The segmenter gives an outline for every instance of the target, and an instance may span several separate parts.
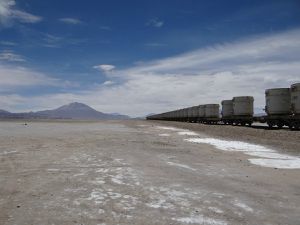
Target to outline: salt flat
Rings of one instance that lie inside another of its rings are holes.
[[[274,161],[266,166],[262,160],[289,160],[298,159],[296,143],[286,144],[288,151],[269,138],[270,133],[263,134],[269,141],[266,146],[264,140],[258,139],[263,131],[253,132],[249,130],[243,130],[245,138],[237,136],[226,137],[227,131],[219,131],[217,126],[193,125],[166,122],[140,121],[67,122],[29,122],[26,127],[21,121],[0,122],[0,224],[113,224],[300,224],[300,168],[282,168]],[[221,127],[230,130],[230,134],[241,133],[239,127]],[[278,133],[278,137],[288,134]],[[292,132],[294,136],[299,134]]]

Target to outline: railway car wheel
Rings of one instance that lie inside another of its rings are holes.
[[[273,123],[269,122],[267,122],[268,127],[271,128],[274,126]]]
[[[281,129],[283,128],[284,124],[281,122],[280,121],[277,125],[278,128]]]
[[[293,128],[293,124],[291,123],[290,122],[288,126],[291,131]]]

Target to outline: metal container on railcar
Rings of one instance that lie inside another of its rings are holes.
[[[178,120],[179,116],[179,110],[176,110],[175,113],[174,120]]]
[[[187,107],[188,114],[188,118],[192,118],[193,116],[193,107],[189,107],[188,109]]]
[[[199,106],[194,106],[192,111],[192,115],[195,119],[196,118],[199,116]]]
[[[178,120],[181,121],[183,117],[183,111],[184,110],[180,109],[178,111]]]
[[[188,108],[184,108],[183,111],[183,118],[184,120],[188,119]]]
[[[290,88],[275,88],[273,89],[267,89],[265,92],[265,97],[266,103],[265,110],[268,115],[289,115],[291,112],[291,93]]]
[[[222,108],[222,117],[225,118],[229,118],[233,116],[233,101],[231,100],[224,100],[221,102]]]
[[[254,99],[252,96],[239,96],[237,97],[233,97],[232,102],[233,100],[233,115],[236,116],[253,116],[254,110],[254,105],[253,107]]]
[[[206,104],[205,107],[205,118],[219,118],[219,108],[220,108],[219,104]]]
[[[199,105],[199,109],[198,112],[199,118],[204,118],[205,116],[205,105]]]
[[[300,83],[296,83],[296,84],[291,85],[291,109],[293,114],[300,115]]]

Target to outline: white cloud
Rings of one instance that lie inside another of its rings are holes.
[[[6,46],[14,46],[17,44],[15,42],[7,41],[0,41],[0,44]]]
[[[57,48],[64,47],[68,45],[78,45],[86,43],[88,43],[89,39],[79,38],[68,38],[63,36],[59,36],[47,33],[41,33],[42,41],[42,42],[36,44],[39,44],[44,47],[53,48]]]
[[[1,95],[0,96],[0,104],[1,108],[0,109],[4,109],[15,112],[16,110],[17,112],[17,107],[20,106],[25,103],[26,104],[28,100],[28,99],[25,98],[17,94],[9,94],[7,95],[3,94]]]
[[[145,24],[148,26],[150,26],[158,28],[162,27],[164,25],[164,21],[158,19],[158,18],[154,18],[150,20]]]
[[[255,108],[263,109],[265,103],[264,96],[265,88],[288,87],[292,84],[300,81],[300,29],[264,36],[257,36],[250,39],[210,47],[163,59],[141,64],[137,66],[123,70],[116,70],[114,65],[100,65],[93,68],[112,73],[110,81],[115,85],[99,85],[77,92],[63,93],[24,98],[14,95],[10,98],[19,106],[22,101],[25,109],[36,109],[53,108],[74,101],[87,103],[99,111],[110,112],[117,112],[134,116],[145,115],[152,112],[156,113],[188,106],[209,103],[219,103],[224,99],[230,99],[234,96],[243,95],[253,95],[255,99]],[[14,108],[12,103],[8,109]]]
[[[97,65],[92,67],[95,69],[96,69],[105,73],[112,72],[115,68],[115,66],[113,65],[105,64],[101,64],[103,65]]]
[[[49,34],[45,33],[47,34],[43,34],[43,41],[46,42],[42,44],[42,46],[52,48],[57,48],[61,46],[64,39],[61,37]]]
[[[80,20],[75,18],[61,18],[58,20],[64,23],[74,25],[78,25],[84,23]]]
[[[22,62],[26,61],[22,56],[15,53],[12,51],[6,50],[1,52],[0,53],[0,61],[3,60],[1,61],[17,62]]]
[[[15,5],[15,1],[11,0],[0,0],[0,22],[1,24],[5,24],[10,21],[9,20],[11,16],[11,7],[12,7]]]
[[[44,74],[24,67],[16,66],[10,66],[8,65],[0,64],[0,92],[8,92],[6,91],[15,92],[17,89],[22,88],[40,86],[48,86],[65,87],[75,85],[75,84],[65,81],[59,80],[61,79],[52,78]]]
[[[116,83],[110,80],[106,81],[102,84],[107,86],[111,85],[115,84],[113,83]]]
[[[220,71],[233,68],[240,65],[274,61],[283,62],[293,60],[299,60],[300,42],[300,30],[293,30],[288,32],[267,36],[258,37],[237,42],[217,45],[176,56],[151,62],[146,65],[145,64],[139,67],[129,68],[131,69],[125,71],[130,74],[135,73],[135,74],[142,73],[171,73],[184,74],[197,73],[201,70],[202,74],[204,72]]]
[[[44,39],[42,39],[48,43],[56,43],[62,40],[64,38],[53,35],[49,34],[44,34]]]
[[[243,95],[253,95],[255,98],[255,107],[261,109],[264,107],[264,93],[265,89],[274,87],[288,87],[293,83],[300,81],[300,30],[294,30],[290,31],[266,36],[258,36],[253,38],[197,50],[180,55],[146,63],[124,70],[117,70],[113,72],[115,76],[119,76],[127,80],[119,85],[102,89],[98,94],[102,96],[107,96],[113,103],[111,111],[117,111],[119,106],[122,113],[127,113],[133,115],[140,115],[200,104],[211,103],[219,103],[224,99],[230,99],[234,96]],[[101,103],[105,106],[105,101]]]
[[[168,45],[164,43],[150,42],[152,43],[146,43],[145,46],[150,47],[163,47]]]
[[[39,16],[36,16],[31,14],[24,11],[18,10],[11,10],[11,14],[12,18],[13,18],[23,23],[36,23],[41,21],[43,19]]]
[[[34,15],[24,11],[17,9],[16,8],[16,4],[15,0],[0,0],[0,25],[8,26],[12,24],[13,21],[17,21],[23,23],[36,23],[41,21],[42,19],[42,17]]]

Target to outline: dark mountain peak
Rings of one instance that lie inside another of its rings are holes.
[[[72,103],[67,104],[67,106],[72,107],[82,107],[83,106],[87,107],[89,106],[83,103],[76,102],[72,102]]]
[[[5,110],[0,109],[0,113],[11,113]]]
[[[93,109],[89,106],[85,104],[77,102],[73,102],[62,106],[56,109],[59,110],[63,110],[61,109],[67,110],[65,109],[74,110],[80,110],[84,109],[95,110]]]
[[[35,112],[27,113],[11,113],[3,111],[0,110],[0,118],[6,118],[10,117],[19,118],[37,118],[58,119],[97,119],[95,120],[102,119],[127,119],[131,118],[125,115],[117,114],[110,114],[104,113],[97,111],[89,106],[85,104],[77,102],[72,102],[72,103],[64,105],[60,107],[53,110],[47,110]]]
[[[75,102],[73,102],[67,105],[70,107],[86,107],[91,108],[89,106],[83,103]]]
[[[112,115],[116,116],[120,116],[122,114],[118,113],[109,113]]]

